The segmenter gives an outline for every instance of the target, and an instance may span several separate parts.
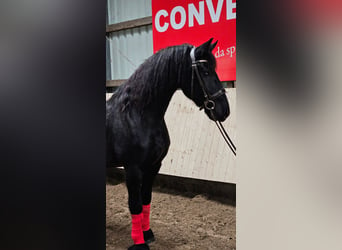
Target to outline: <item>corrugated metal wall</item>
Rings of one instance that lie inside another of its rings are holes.
[[[111,80],[123,79],[127,79],[142,62],[146,59],[153,54],[152,31],[152,26],[144,26],[135,28],[111,33],[109,37],[110,58]]]
[[[108,0],[107,2],[108,16],[108,24],[112,24],[140,18],[141,18],[153,15],[152,14],[151,0]]]
[[[107,39],[106,42],[106,80],[111,80],[111,65],[110,61],[111,63],[110,52],[110,40]]]
[[[152,25],[139,27],[112,32],[108,37],[108,42],[109,44],[107,54],[107,69],[109,72],[107,75],[107,80],[127,79],[144,60],[153,54]],[[113,24],[145,17],[152,15],[151,4],[151,0],[108,0],[108,24]]]

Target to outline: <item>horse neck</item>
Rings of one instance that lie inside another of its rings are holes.
[[[170,58],[170,63],[167,69],[162,70],[164,75],[159,77],[157,81],[153,90],[153,97],[154,97],[146,107],[146,111],[152,113],[158,119],[163,119],[169,104],[173,95],[177,89],[181,88],[181,82],[187,81],[191,81],[191,71],[187,72],[187,68],[185,62],[180,63],[175,61],[174,59]]]
[[[159,81],[156,87],[155,91],[155,95],[153,99],[146,107],[147,111],[153,113],[157,119],[163,119],[169,104],[173,95],[178,88],[179,88],[177,80],[172,78],[163,81]]]

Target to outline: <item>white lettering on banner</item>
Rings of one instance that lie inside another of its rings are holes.
[[[232,46],[226,49],[226,55],[230,55],[228,56],[232,57],[236,50],[236,47],[234,46]]]
[[[186,14],[185,9],[181,6],[176,6],[176,7],[172,9],[170,18],[171,26],[175,29],[177,30],[183,28],[186,22]],[[176,18],[175,17],[177,12],[179,12],[181,16],[180,23],[177,24],[176,22]]]
[[[227,15],[227,20],[234,19],[236,19],[236,13],[233,13],[233,9],[236,9],[236,2],[234,3],[231,1],[227,1],[226,7]]]
[[[168,12],[164,9],[160,10],[156,13],[154,21],[155,27],[158,32],[165,32],[169,28],[169,21],[170,23],[172,28],[176,30],[183,28],[186,22],[187,14],[184,7],[180,6],[175,6],[171,11],[170,17],[167,23],[167,19],[162,26],[160,20],[161,16],[165,17],[165,18],[169,16]],[[233,0],[219,0],[215,11],[212,0],[205,0],[211,19],[212,23],[219,22],[221,15],[224,1],[226,1],[226,20],[236,19],[236,13],[233,12],[234,9],[236,9],[236,2],[233,2]],[[188,26],[193,28],[194,24],[194,17],[200,26],[205,24],[204,9],[204,1],[199,1],[199,11],[193,3],[188,4]],[[180,15],[180,20],[178,24],[176,21],[176,15],[178,12]]]
[[[218,46],[214,54],[216,59],[221,57],[228,56],[231,58],[233,57],[233,54],[235,54],[236,48],[237,47],[233,46],[229,47],[224,50],[225,49],[220,49],[220,47]]]
[[[215,13],[213,5],[212,0],[206,0],[207,5],[210,15],[212,22],[214,23],[219,21],[220,15],[222,10],[223,0],[219,0],[217,6],[216,12]]]
[[[196,17],[196,19],[199,25],[203,25],[205,23],[204,14],[204,1],[200,1],[199,4],[199,10],[198,12],[194,4],[192,3],[188,5],[189,21],[189,27],[193,27],[194,25],[194,17]]]
[[[158,12],[155,17],[155,26],[157,30],[157,31],[161,32],[165,32],[168,28],[169,25],[166,21],[162,27],[160,24],[160,17],[162,16],[167,17],[168,15],[167,11],[165,10],[161,10],[159,11]]]

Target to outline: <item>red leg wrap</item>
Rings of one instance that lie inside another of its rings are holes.
[[[142,226],[142,222],[143,214],[141,213],[137,215],[132,214],[132,227],[131,236],[134,242],[134,244],[143,244],[145,243],[143,235]]]
[[[143,212],[142,225],[142,230],[145,231],[149,230],[150,228],[150,204],[148,205],[143,205],[143,209],[142,214]]]

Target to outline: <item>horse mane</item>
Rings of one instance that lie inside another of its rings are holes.
[[[167,88],[167,86],[171,81],[176,83],[180,88],[182,80],[187,75],[185,62],[190,61],[189,54],[192,46],[187,44],[168,47],[159,51],[144,61],[129,78],[125,83],[118,87],[118,89],[113,93],[113,97],[115,97],[118,105],[122,105],[122,111],[130,107],[134,102],[134,106],[140,109],[144,108],[156,98],[161,88]],[[190,71],[189,67],[188,71]]]
[[[193,46],[189,44],[184,44],[182,45],[172,46],[162,49],[144,61],[129,78],[126,82],[117,88],[110,101],[115,99],[116,105],[120,105],[120,109],[123,111],[133,106],[141,111],[154,100],[161,93],[167,92],[171,88],[181,88],[184,81],[184,79],[190,78],[191,72],[191,67],[186,66],[191,64],[190,51]],[[213,55],[212,58],[205,58],[216,68],[216,61]]]

